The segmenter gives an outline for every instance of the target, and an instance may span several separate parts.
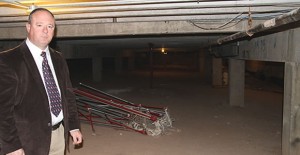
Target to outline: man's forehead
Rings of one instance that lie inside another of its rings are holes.
[[[50,16],[44,16],[47,14],[40,14],[36,13],[38,14],[33,14],[32,17],[32,21],[39,22],[49,22],[47,23],[51,22],[49,23],[55,23],[55,19],[49,14],[48,15]]]
[[[39,10],[41,11],[38,11],[32,14],[32,18],[43,16],[43,18],[47,17],[47,16],[53,19],[54,21],[54,17],[48,12],[43,10]]]

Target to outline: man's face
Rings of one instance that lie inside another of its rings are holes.
[[[31,42],[42,50],[44,50],[48,45],[51,41],[53,37],[54,33],[55,25],[55,20],[52,16],[52,15],[45,11],[36,11],[32,16],[31,22],[30,24],[28,23],[26,24],[26,28],[28,33],[28,37]]]

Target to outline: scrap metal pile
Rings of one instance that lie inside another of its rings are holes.
[[[140,104],[136,104],[117,97],[91,87],[80,83],[80,87],[74,90],[76,96],[77,104],[79,115],[82,121],[87,121],[91,126],[93,132],[95,132],[94,125],[109,126],[118,129],[122,129],[135,131],[144,134],[154,136],[160,135],[166,132],[168,128],[172,128],[172,121],[166,107],[155,107],[145,106]]]

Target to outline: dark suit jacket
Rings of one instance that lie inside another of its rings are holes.
[[[25,155],[48,155],[50,145],[52,128],[50,109],[46,91],[37,67],[25,41],[16,48],[0,53],[0,153],[1,155],[21,148],[25,149]],[[68,68],[65,60],[59,52],[50,49],[51,56],[54,67],[61,92],[64,119],[65,135],[66,142],[68,139],[69,131],[73,129],[79,129],[79,124],[74,94],[73,94],[71,82],[70,83]]]

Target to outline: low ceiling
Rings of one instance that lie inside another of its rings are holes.
[[[150,36],[120,37],[98,38],[92,37],[94,38],[84,38],[86,39],[78,38],[58,39],[58,42],[65,44],[73,44],[75,43],[80,46],[91,46],[95,45],[100,49],[104,51],[120,51],[133,50],[137,52],[141,52],[148,51],[150,47],[154,50],[160,50],[163,48],[169,52],[192,52],[197,51],[210,43],[214,41],[222,36],[222,34],[206,35],[202,36],[198,35],[194,36],[190,35],[185,36],[183,35],[173,36],[175,35],[162,36],[156,37],[158,36]]]
[[[183,20],[199,30],[197,33],[191,32],[184,33],[184,25],[181,29],[180,33],[164,34],[163,35],[153,34],[137,34],[133,37],[131,34],[119,36],[86,36],[83,38],[79,37],[59,38],[57,40],[68,44],[83,45],[95,45],[99,48],[107,50],[128,49],[149,50],[149,43],[153,44],[155,48],[168,48],[177,51],[187,51],[196,50],[207,45],[221,37],[223,37],[232,33],[242,31],[264,21],[286,13],[300,6],[300,0],[231,0],[163,0],[104,0],[100,1],[92,0],[53,0],[49,1],[43,0],[0,0],[0,28],[19,27],[24,27],[29,11],[37,7],[46,7],[54,13],[59,24],[68,23],[71,29],[74,24],[101,22],[100,24],[111,23],[109,24],[128,23],[135,23],[139,22],[145,24],[164,21],[164,22],[173,21],[179,22]]]

